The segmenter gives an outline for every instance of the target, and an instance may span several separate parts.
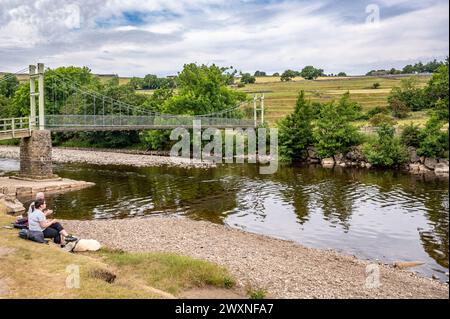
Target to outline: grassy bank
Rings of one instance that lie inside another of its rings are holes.
[[[183,291],[195,289],[213,288],[214,293],[220,295],[222,291],[226,291],[234,285],[234,281],[226,269],[212,263],[171,253],[131,253],[107,249],[103,249],[95,253],[74,254],[63,251],[55,245],[43,245],[20,239],[17,235],[17,230],[7,229],[3,227],[9,225],[15,218],[3,215],[0,218],[0,298],[164,298],[183,297]],[[65,271],[69,265],[79,266],[80,274],[80,288],[66,288],[66,280],[69,273]]]

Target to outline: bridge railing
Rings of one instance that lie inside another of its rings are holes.
[[[19,118],[0,118],[0,132],[5,134],[6,133],[10,134],[14,137],[16,133],[31,132],[31,118],[29,117],[21,117]]]
[[[237,127],[241,126],[246,127],[252,126],[254,122],[252,120],[231,118],[215,118],[188,116],[156,115],[139,116],[115,115],[46,115],[46,128],[51,129],[61,129],[70,128],[74,129],[79,128],[93,129],[110,128],[128,128],[132,129],[147,128],[158,128],[188,127],[192,127],[194,120],[201,120],[201,126],[231,127]]]

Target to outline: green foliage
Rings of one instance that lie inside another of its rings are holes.
[[[284,82],[290,81],[297,76],[298,76],[298,72],[294,71],[289,69],[289,70],[284,71],[281,76],[280,80]]]
[[[345,77],[348,75],[344,72],[339,72],[337,76],[340,77]]]
[[[384,167],[389,167],[398,166],[406,162],[407,158],[407,154],[405,149],[398,138],[395,137],[395,130],[393,126],[386,123],[384,123],[377,129],[377,140],[364,144],[363,149],[363,153],[372,165]]]
[[[255,77],[261,77],[266,76],[266,72],[262,71],[256,71],[254,74]]]
[[[389,105],[393,111],[401,106],[401,109],[408,109],[414,111],[421,110],[429,106],[426,102],[423,90],[418,86],[418,80],[415,76],[410,78],[402,79],[399,87],[393,88],[388,98]],[[402,111],[398,115],[402,116]]]
[[[309,80],[313,80],[320,76],[324,76],[322,75],[324,74],[322,69],[316,69],[315,67],[311,66],[306,66],[301,70],[300,75],[302,78]]]
[[[276,72],[272,74],[273,77],[277,77],[281,75],[277,72]]]
[[[419,137],[420,139],[420,144],[417,153],[419,156],[434,157],[432,158],[443,157],[448,156],[449,144],[449,140],[448,131],[442,131],[443,121],[437,116],[432,116],[427,123],[425,127],[421,132]]]
[[[391,98],[389,101],[389,108],[391,111],[393,116],[397,118],[405,118],[408,116],[410,109],[407,104],[400,99],[398,98]]]
[[[243,73],[241,77],[240,82],[246,84],[252,84],[256,82],[256,78],[249,73]]]
[[[420,146],[420,142],[421,136],[420,138],[421,132],[420,127],[412,123],[408,125],[407,126],[403,127],[400,139],[403,145],[409,146],[416,147],[416,148]]]
[[[156,75],[151,74],[147,74],[142,80],[140,85],[142,89],[147,89],[151,90],[165,88],[174,88],[176,85],[175,80],[172,78],[167,77],[165,78],[160,78]]]
[[[439,67],[433,75],[424,91],[428,102],[431,104],[430,106],[434,107],[438,117],[443,120],[448,120],[449,114],[449,67],[448,61]]]
[[[252,289],[247,292],[247,294],[249,297],[249,299],[265,299],[266,297],[267,292],[265,289],[259,288],[257,289]]]
[[[19,81],[16,76],[9,73],[7,73],[0,77],[0,95],[4,95],[5,97],[10,98],[12,97],[19,86]]]
[[[376,89],[380,88],[381,84],[378,82],[376,82],[372,84],[372,88],[375,89]]]
[[[319,157],[323,158],[330,157],[339,153],[346,153],[351,146],[357,145],[360,141],[361,137],[356,128],[350,123],[355,115],[355,105],[349,99],[349,95],[345,94],[339,101],[337,104],[333,102],[323,105],[320,111],[319,116],[316,122],[316,128],[313,135],[316,141],[315,146]]]
[[[313,115],[310,101],[305,99],[304,91],[301,91],[298,97],[295,108],[293,113],[284,118],[279,124],[279,148],[282,159],[286,161],[292,161],[298,159],[306,158],[306,150],[308,146],[312,144],[312,123]]]
[[[385,107],[376,106],[368,111],[367,112],[367,116],[370,118],[372,118],[374,115],[382,113],[383,114],[388,114],[389,112],[389,110]]]
[[[377,113],[379,114],[374,115],[369,121],[372,127],[378,127],[382,125],[383,124],[388,124],[392,126],[396,124],[396,121],[391,116],[381,113]]]
[[[167,150],[170,148],[172,141],[170,141],[170,130],[150,130],[152,131],[147,131],[142,134],[143,140],[148,150]]]

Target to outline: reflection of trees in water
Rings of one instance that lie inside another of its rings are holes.
[[[421,231],[419,232],[422,243],[425,250],[431,258],[432,258],[440,265],[447,268],[449,267],[449,210],[448,203],[449,199],[448,195],[441,192],[437,192],[432,196],[426,196],[424,204],[427,209],[426,216],[433,231]]]

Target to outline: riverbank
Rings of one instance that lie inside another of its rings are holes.
[[[102,165],[121,165],[138,167],[161,166],[165,165],[169,166],[189,168],[201,168],[214,167],[213,163],[176,157],[136,154],[114,152],[110,151],[101,151],[93,149],[85,149],[87,150],[64,148],[53,148],[52,153],[52,161],[58,163],[80,163]],[[15,146],[0,146],[0,157],[14,159],[19,159],[19,147]]]
[[[117,220],[64,221],[67,229],[81,237],[96,239],[110,247],[132,252],[171,252],[211,261],[227,268],[236,279],[238,287],[250,287],[254,290],[265,290],[268,297],[281,298],[449,298],[448,286],[432,279],[422,278],[411,272],[385,265],[379,265],[381,287],[375,288],[366,288],[366,268],[369,262],[332,251],[307,248],[293,242],[255,234],[224,226],[201,221],[193,221],[185,218],[163,217],[149,217]]]

